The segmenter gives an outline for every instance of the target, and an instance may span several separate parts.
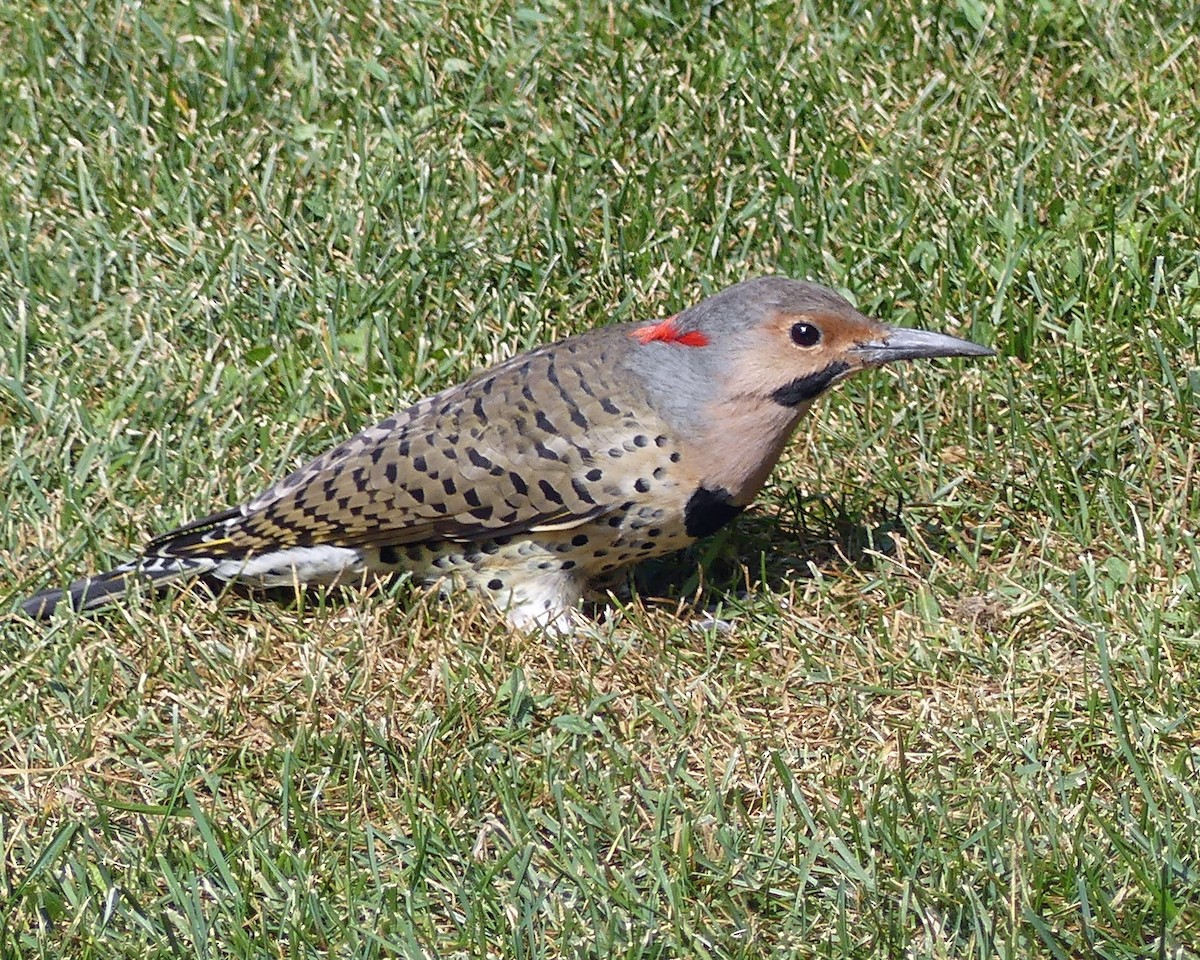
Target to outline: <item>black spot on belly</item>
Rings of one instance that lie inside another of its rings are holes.
[[[777,389],[772,394],[772,399],[785,407],[794,407],[804,402],[814,399],[831,386],[833,382],[849,370],[849,365],[842,361],[834,361],[821,370],[795,379],[788,384]]]
[[[394,546],[386,545],[380,548],[379,554],[379,558],[382,563],[386,565],[397,565],[400,561],[399,551]]]
[[[718,487],[714,491],[700,485],[687,501],[684,515],[686,532],[690,537],[701,538],[711,535],[741,513],[745,508],[732,503],[731,495],[726,489]]]

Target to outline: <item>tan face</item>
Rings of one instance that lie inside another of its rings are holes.
[[[882,339],[889,329],[886,325],[864,316],[848,306],[846,310],[837,312],[825,310],[806,312],[779,311],[770,315],[764,325],[764,331],[778,346],[782,359],[785,355],[790,362],[811,369],[823,367],[827,362],[840,359],[853,364],[857,370],[862,365],[855,362],[853,350],[858,345]]]
[[[783,310],[772,311],[746,340],[744,351],[731,370],[730,389],[737,396],[769,396],[783,406],[793,408],[811,401],[830,387],[866,366],[856,348],[860,345],[879,341],[887,335],[888,327],[857,312],[847,305],[844,310],[820,309],[802,312]]]

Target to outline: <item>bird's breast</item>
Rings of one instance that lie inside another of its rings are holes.
[[[729,401],[716,401],[709,406],[700,437],[695,445],[700,452],[698,470],[703,487],[713,491],[722,490],[727,492],[730,504],[743,508],[752,502],[764,485],[800,419],[809,409],[811,401],[792,407],[784,407],[765,397],[740,397]]]

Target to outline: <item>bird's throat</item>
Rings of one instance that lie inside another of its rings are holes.
[[[730,502],[743,507],[749,505],[761,489],[787,443],[799,420],[809,409],[812,401],[805,401],[790,407],[781,405],[769,397],[738,397],[735,403],[715,403],[711,406],[706,435],[701,442],[701,447],[709,452],[702,470],[702,484],[706,489],[728,491]]]

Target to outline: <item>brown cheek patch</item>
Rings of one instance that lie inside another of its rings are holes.
[[[675,324],[676,317],[672,316],[660,322],[632,330],[630,336],[644,345],[655,341],[669,343],[673,343],[690,347],[700,347],[707,346],[710,342],[707,336],[698,331],[681,332]]]

